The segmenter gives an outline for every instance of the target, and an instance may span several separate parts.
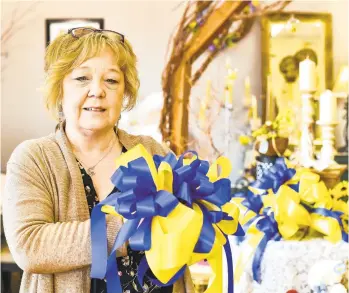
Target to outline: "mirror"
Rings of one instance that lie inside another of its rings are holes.
[[[311,13],[283,12],[267,15],[262,18],[262,88],[264,100],[263,111],[263,121],[272,120],[279,114],[285,113],[289,109],[294,122],[291,130],[290,141],[290,145],[297,145],[298,138],[300,133],[301,94],[299,90],[299,63],[308,57],[316,63],[317,69],[317,90],[315,97],[325,90],[332,88],[332,21],[331,14],[323,13]],[[315,102],[315,114],[317,115],[317,102]],[[315,135],[317,139],[320,134],[317,129]]]

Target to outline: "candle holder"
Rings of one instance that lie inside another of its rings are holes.
[[[329,122],[321,121],[317,121],[317,126],[318,124],[321,128],[322,136],[322,147],[320,153],[320,161],[328,167],[332,165],[337,165],[337,164],[334,159],[337,152],[334,145],[335,145],[335,128],[338,123],[337,121]]]
[[[314,138],[314,119],[315,113],[313,105],[315,90],[302,90],[301,96],[302,98],[302,124],[301,131],[302,129],[298,154],[298,160],[301,166],[306,167],[311,167],[314,163],[315,159],[313,142]]]

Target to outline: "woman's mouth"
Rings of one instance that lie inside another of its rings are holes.
[[[82,108],[86,111],[93,112],[102,112],[107,111],[105,109],[101,108]]]

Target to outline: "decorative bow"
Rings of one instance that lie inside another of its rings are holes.
[[[300,229],[309,228],[313,229],[321,233],[324,238],[334,243],[341,240],[348,241],[348,232],[347,228],[348,210],[347,204],[337,199],[342,196],[337,195],[332,198],[330,193],[323,182],[320,180],[320,176],[307,170],[296,170],[288,168],[281,157],[277,164],[267,171],[261,180],[254,183],[250,189],[256,193],[253,196],[253,202],[263,202],[262,206],[251,203],[251,196],[250,192],[245,194],[245,198],[241,198],[239,194],[233,195],[233,201],[237,197],[240,203],[239,207],[244,213],[244,218],[239,220],[243,223],[248,237],[244,251],[240,257],[238,263],[235,277],[238,281],[248,260],[254,255],[253,264],[253,272],[254,280],[261,283],[260,272],[260,264],[266,245],[269,240],[290,239],[296,239],[297,233]],[[338,195],[338,187],[330,191]],[[250,206],[250,210],[246,210],[246,206]],[[253,218],[250,213],[255,214]]]
[[[223,246],[227,258],[229,279],[228,286],[229,293],[233,291],[232,257],[229,244],[227,240],[227,235],[244,235],[243,230],[238,222],[239,210],[235,204],[229,202],[231,198],[230,191],[230,182],[227,178],[231,169],[230,161],[222,156],[213,165],[209,166],[208,162],[199,159],[196,153],[192,152],[195,156],[189,160],[184,158],[185,153],[178,159],[171,153],[164,157],[158,156],[152,157],[142,145],[138,145],[119,158],[116,163],[118,168],[111,178],[113,184],[121,191],[110,196],[94,208],[91,218],[92,250],[92,264],[91,277],[102,279],[106,277],[108,293],[121,292],[120,280],[117,274],[116,250],[128,240],[132,249],[145,251],[145,257],[140,264],[138,274],[138,279],[141,285],[149,267],[156,278],[150,279],[159,286],[168,286],[178,280],[183,274],[186,267],[203,259],[207,259],[211,266],[215,276],[210,286],[206,292],[222,292],[222,261],[221,257]],[[123,216],[126,221],[117,235],[111,254],[107,258],[105,217],[105,213]],[[218,166],[222,171],[218,175]]]

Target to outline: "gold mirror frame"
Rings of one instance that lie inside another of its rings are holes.
[[[333,80],[332,46],[332,15],[328,13],[312,13],[294,12],[290,11],[288,12],[283,12],[267,14],[261,18],[262,32],[261,39],[262,72],[262,99],[263,103],[262,108],[262,119],[264,123],[267,120],[273,120],[277,114],[276,111],[275,99],[271,98],[269,94],[270,90],[270,86],[268,84],[268,76],[270,72],[270,61],[271,59],[269,50],[270,46],[270,26],[272,22],[286,22],[290,19],[292,15],[302,23],[319,21],[323,22],[325,26],[324,47],[325,61],[325,84],[327,89],[332,89]]]

